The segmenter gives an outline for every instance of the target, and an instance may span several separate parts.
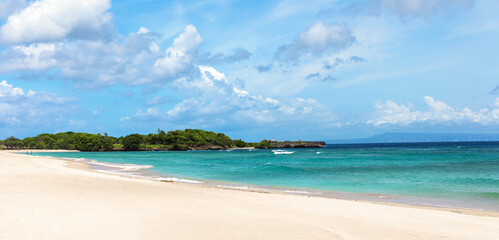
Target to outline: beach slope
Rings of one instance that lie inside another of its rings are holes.
[[[116,176],[92,171],[85,164],[46,157],[27,156],[0,151],[0,239],[398,239],[499,239],[499,217],[476,216],[445,211],[399,206],[390,206],[371,203],[313,197],[240,191],[201,186],[160,182]]]

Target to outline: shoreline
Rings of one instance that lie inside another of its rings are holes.
[[[95,172],[133,178],[143,179],[168,183],[194,185],[203,187],[223,189],[231,191],[240,191],[261,193],[268,194],[278,194],[296,196],[301,196],[341,200],[370,203],[391,206],[397,206],[413,208],[431,209],[435,210],[446,211],[478,216],[486,216],[499,217],[499,209],[491,209],[489,205],[486,206],[475,203],[471,204],[464,200],[454,200],[391,194],[345,192],[330,190],[323,190],[304,188],[282,187],[276,187],[256,185],[251,184],[218,180],[200,179],[179,176],[165,175],[161,175],[162,173],[151,170],[147,167],[142,168],[138,165],[138,169],[130,171],[122,171],[121,164],[117,164],[102,162],[95,160],[90,160],[96,162],[81,162],[87,164],[89,169]],[[110,168],[114,169],[102,169],[102,166],[108,166],[115,165]],[[74,159],[60,159],[79,162]],[[125,169],[127,164],[124,164]]]
[[[389,204],[377,204],[359,201],[280,194],[259,193],[179,183],[168,183],[102,173],[92,169],[87,164],[51,157],[30,156],[2,152],[0,154],[0,202],[0,238],[77,239],[163,239],[167,238],[180,239],[263,239],[436,239],[447,237],[453,239],[497,239],[499,235],[499,218],[495,216],[471,215],[467,213]]]
[[[368,193],[345,192],[330,190],[323,190],[303,188],[281,187],[269,187],[243,183],[204,179],[193,179],[186,177],[160,175],[163,173],[147,170],[153,166],[130,164],[122,164],[103,162],[91,159],[80,160],[71,158],[62,158],[51,156],[36,156],[54,158],[59,160],[85,164],[87,166],[86,170],[102,174],[108,174],[112,175],[159,182],[192,185],[238,191],[243,191],[270,194],[277,194],[312,197],[360,202],[394,206],[439,210],[478,216],[486,216],[499,217],[499,210],[491,208],[477,203],[471,204],[465,200],[454,200],[435,198],[413,196],[390,194]],[[35,152],[81,152],[77,150],[36,150]],[[7,152],[23,153],[23,150],[3,150]],[[241,149],[249,149],[247,148],[238,148]]]
[[[130,172],[111,171],[99,169],[99,164],[95,164],[91,163],[55,157],[56,159],[78,163],[82,163],[86,165],[86,170],[102,174],[107,174],[135,179],[142,179],[157,182],[176,184],[181,184],[191,186],[193,185],[203,187],[221,189],[232,191],[238,191],[259,193],[268,194],[277,194],[295,196],[300,196],[360,202],[392,206],[437,210],[477,216],[486,216],[499,218],[499,211],[491,209],[483,209],[459,206],[431,204],[425,205],[421,203],[403,203],[403,199],[408,202],[417,197],[413,196],[408,196],[371,193],[357,193],[333,191],[323,191],[314,189],[300,188],[280,188],[260,186],[241,183],[199,179],[181,178],[174,176],[164,176],[144,175],[139,172],[138,174],[129,174]],[[444,201],[447,199],[435,199],[424,198],[425,200]],[[379,197],[387,197],[382,199],[375,199]],[[144,168],[139,170],[148,170]],[[397,197],[397,200],[392,199]]]

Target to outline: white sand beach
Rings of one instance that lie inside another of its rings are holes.
[[[403,206],[313,197],[241,191],[185,184],[169,183],[104,174],[91,170],[85,164],[48,157],[29,156],[0,150],[0,239],[398,239],[499,239],[499,218],[497,212],[483,212],[476,214]]]

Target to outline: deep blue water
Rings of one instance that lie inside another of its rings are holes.
[[[65,158],[83,158],[110,163],[144,165],[153,166],[146,171],[150,174],[206,181],[208,180],[275,188],[310,189],[317,191],[334,191],[354,193],[369,193],[419,197],[437,199],[455,200],[483,204],[499,209],[499,142],[475,143],[462,143],[383,144],[359,144],[329,145],[323,148],[305,149],[283,149],[293,154],[276,154],[271,150],[252,150],[167,152],[86,152],[64,153],[39,153],[35,155],[47,155]]]

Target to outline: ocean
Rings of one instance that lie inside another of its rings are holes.
[[[245,150],[167,152],[67,152],[33,153],[40,156],[51,156],[87,162],[96,170],[160,180],[210,185],[218,187],[287,193],[362,200],[391,202],[415,205],[443,207],[453,207],[499,211],[499,142],[456,142],[452,143],[359,144],[342,144],[310,149]]]

